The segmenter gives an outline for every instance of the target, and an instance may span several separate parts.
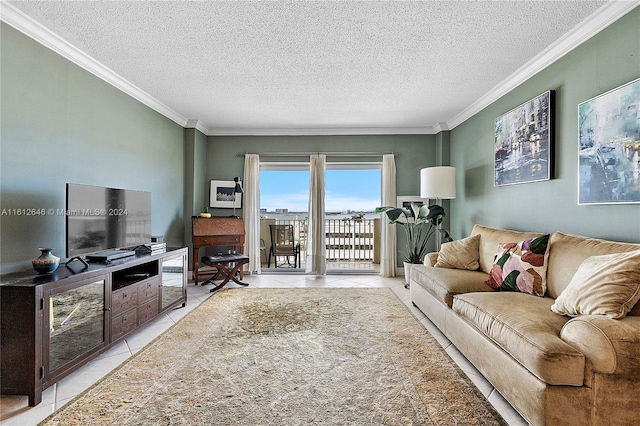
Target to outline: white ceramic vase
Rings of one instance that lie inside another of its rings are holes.
[[[408,288],[410,279],[411,267],[415,264],[404,261],[403,263],[404,267],[404,277],[405,287]]]

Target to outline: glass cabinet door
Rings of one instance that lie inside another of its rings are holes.
[[[173,303],[179,300],[184,296],[186,296],[184,282],[186,275],[185,271],[186,265],[186,256],[182,255],[177,257],[162,259],[161,310],[163,310]]]
[[[62,288],[52,289],[44,300],[44,312],[49,318],[42,323],[48,325],[48,330],[45,330],[45,340],[48,336],[48,342],[43,353],[48,373],[52,374],[57,370],[81,356],[106,344],[105,333],[105,278],[99,279],[82,281]]]

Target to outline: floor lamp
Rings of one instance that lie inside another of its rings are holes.
[[[423,168],[420,172],[420,198],[427,199],[436,199],[436,203],[440,205],[440,200],[445,199],[454,199],[456,196],[456,172],[455,167],[449,166],[437,166],[435,167]],[[436,249],[439,250],[441,245],[441,239],[440,224],[438,224],[436,235]]]

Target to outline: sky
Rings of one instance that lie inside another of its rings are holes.
[[[325,212],[362,211],[372,211],[381,204],[381,169],[373,170],[327,170],[325,177]],[[272,212],[276,209],[287,209],[293,212],[308,212],[309,171],[260,171],[260,207]]]

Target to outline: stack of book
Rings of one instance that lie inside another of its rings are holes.
[[[167,251],[166,250],[166,243],[162,242],[164,243],[152,243],[144,244],[151,250],[151,254],[159,253]]]

